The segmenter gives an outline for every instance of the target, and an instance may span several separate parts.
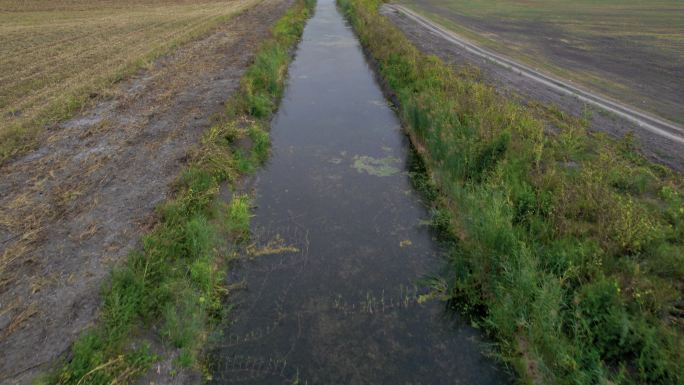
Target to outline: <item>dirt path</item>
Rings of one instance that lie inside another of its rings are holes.
[[[256,46],[268,33],[268,28],[283,12],[289,2],[285,0],[266,0],[231,20],[207,37],[184,47],[121,85],[117,97],[51,130],[44,136],[40,149],[0,167],[0,317],[0,384],[29,383],[44,366],[63,353],[81,331],[95,320],[100,303],[99,291],[111,268],[136,246],[141,234],[154,223],[153,209],[168,197],[174,180],[184,163],[185,154],[198,142],[202,132],[211,124],[211,116],[223,109],[223,103],[236,88],[243,71],[252,59]]]
[[[559,105],[562,109],[579,116],[587,105],[599,113],[592,114],[590,126],[593,130],[605,132],[620,137],[632,130],[642,143],[645,154],[678,170],[684,169],[684,128],[672,123],[642,112],[634,108],[608,99],[600,95],[579,88],[565,81],[540,72],[534,69],[480,47],[447,29],[400,5],[394,4],[386,4],[381,11],[387,16],[422,50],[436,55],[449,62],[461,64],[473,64],[481,68],[487,80],[508,91],[514,91],[528,98]]]

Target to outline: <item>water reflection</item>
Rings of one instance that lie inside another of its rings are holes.
[[[440,250],[424,223],[429,215],[412,189],[406,171],[408,143],[392,110],[388,108],[350,28],[344,22],[332,0],[319,0],[315,16],[309,22],[289,73],[290,79],[284,99],[272,126],[273,156],[256,181],[256,215],[253,221],[254,244],[246,249],[244,260],[229,278],[232,282],[244,280],[248,288],[231,298],[237,306],[214,353],[213,382],[268,384],[492,384],[505,383],[507,378],[482,352],[477,332],[444,315],[441,304],[419,301],[422,290],[416,281],[440,265]]]

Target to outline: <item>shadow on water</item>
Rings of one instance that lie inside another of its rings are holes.
[[[444,313],[444,306],[435,302],[419,303],[417,297],[424,290],[416,286],[420,278],[441,267],[439,246],[424,223],[430,215],[412,188],[407,171],[409,145],[392,110],[387,105],[351,29],[346,24],[332,0],[319,0],[315,15],[307,25],[295,59],[290,68],[288,88],[271,129],[273,152],[268,165],[258,173],[253,224],[253,244],[244,251],[245,257],[228,279],[245,282],[247,289],[231,297],[236,306],[212,352],[213,383],[302,384],[497,384],[510,382],[507,375],[482,353],[484,348],[476,331]]]

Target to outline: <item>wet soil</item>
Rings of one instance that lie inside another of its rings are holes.
[[[242,281],[246,289],[231,296],[229,306],[234,308],[220,336],[215,337],[212,355],[212,383],[287,384],[510,384],[509,375],[489,356],[479,332],[465,324],[439,301],[423,296],[427,291],[424,280],[443,266],[443,251],[428,226],[430,214],[412,187],[408,176],[410,145],[394,112],[387,104],[354,34],[331,0],[319,0],[315,15],[308,23],[291,69],[284,99],[272,125],[272,156],[263,170],[258,173],[253,188],[255,210],[252,225],[252,240],[228,278],[230,285]]]
[[[672,141],[654,134],[618,116],[589,105],[575,98],[552,89],[510,70],[466,51],[462,48],[433,33],[414,21],[384,6],[380,11],[397,26],[417,48],[426,53],[436,55],[446,62],[457,66],[470,65],[479,68],[483,79],[494,86],[501,92],[520,99],[524,102],[541,103],[554,106],[577,117],[589,117],[589,129],[596,132],[605,132],[614,137],[621,138],[632,132],[639,143],[640,150],[651,159],[679,171],[684,171],[684,145]]]
[[[120,85],[115,97],[48,131],[38,150],[0,166],[0,318],[0,384],[27,384],[52,361],[64,353],[81,331],[95,321],[100,303],[99,291],[110,270],[136,246],[141,234],[154,224],[153,208],[170,196],[174,179],[185,163],[186,154],[197,144],[202,133],[211,123],[211,117],[222,110],[223,104],[238,85],[242,73],[251,60],[260,41],[267,36],[270,25],[279,17],[290,2],[286,0],[266,0],[227,22],[209,36],[185,46]]]

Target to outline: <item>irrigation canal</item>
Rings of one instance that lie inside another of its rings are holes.
[[[409,144],[393,111],[389,108],[355,37],[332,0],[319,0],[315,14],[308,23],[290,70],[286,93],[271,129],[273,152],[268,164],[258,173],[255,185],[255,216],[252,220],[253,245],[245,250],[246,258],[231,272],[230,282],[244,281],[247,287],[230,298],[235,306],[213,353],[212,383],[285,384],[509,384],[510,378],[486,354],[478,332],[444,310],[443,304],[435,301],[419,302],[421,279],[441,268],[441,250],[425,222],[430,216],[419,195],[412,189],[408,174]]]

